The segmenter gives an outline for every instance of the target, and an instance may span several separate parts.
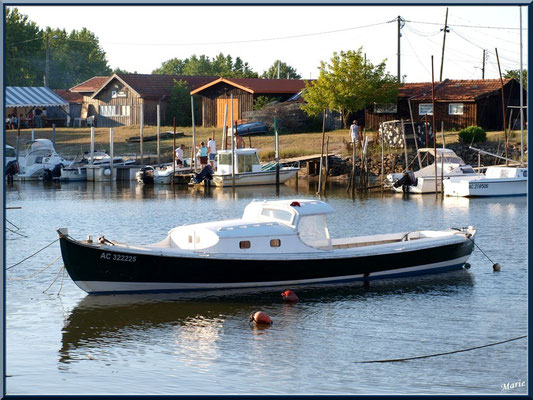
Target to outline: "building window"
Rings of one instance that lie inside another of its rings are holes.
[[[397,113],[397,104],[375,104],[374,107],[374,113],[393,113],[391,114]]]
[[[103,106],[99,106],[99,115],[109,117],[114,116],[130,116],[131,108],[131,106],[110,105],[107,105]]]
[[[462,103],[450,103],[449,106],[449,115],[463,115],[463,108],[464,104]]]
[[[281,243],[281,240],[279,239],[271,239],[270,242],[270,246],[273,247],[280,247]]]
[[[242,249],[247,249],[251,247],[251,245],[250,241],[240,241],[239,246]]]
[[[425,103],[423,104],[419,104],[419,115],[433,115],[433,105],[429,103]]]

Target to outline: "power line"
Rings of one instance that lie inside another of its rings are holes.
[[[450,24],[447,26],[452,27],[466,27],[471,28],[492,29],[513,30],[518,30],[521,28],[509,27],[504,27],[484,26],[474,25],[454,24]],[[407,20],[406,22],[416,23],[420,24],[437,25],[442,25],[442,23],[430,22],[419,21]]]
[[[105,44],[119,45],[152,46],[174,46],[211,45],[234,44],[251,43],[271,41],[291,39],[335,33],[372,27],[386,24],[387,22],[381,22],[360,26],[334,30],[311,33],[269,38],[228,41],[214,42],[168,43],[126,43],[104,42],[101,43]]]

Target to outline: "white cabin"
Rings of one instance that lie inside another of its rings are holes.
[[[248,148],[246,149],[235,149],[235,156],[236,160],[235,167],[235,173],[261,172],[262,168],[257,152],[257,149],[253,148]],[[232,174],[232,150],[217,150],[217,174],[225,175]]]
[[[313,200],[281,200],[277,201],[253,201],[245,209],[241,219],[204,223],[173,228],[166,239],[157,245],[161,247],[168,247],[207,253],[226,253],[247,255],[265,253],[271,254],[276,253],[306,253],[330,250],[332,246],[326,219],[326,214],[335,211],[327,203]]]

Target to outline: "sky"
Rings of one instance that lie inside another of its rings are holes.
[[[112,69],[117,67],[127,71],[149,74],[167,60],[173,58],[185,59],[194,54],[204,54],[212,58],[221,52],[249,63],[250,67],[259,74],[268,69],[277,58],[291,66],[305,79],[318,77],[320,61],[329,61],[334,52],[362,49],[369,61],[376,65],[386,59],[387,71],[397,77],[398,31],[397,16],[405,19],[400,46],[400,68],[406,82],[418,82],[431,81],[431,55],[433,60],[435,80],[439,80],[446,6],[174,6],[126,6],[18,6],[19,11],[27,16],[41,28],[48,27],[64,29],[68,32],[85,27],[96,34]],[[495,50],[497,47],[502,72],[520,68],[520,8],[516,6],[448,6],[448,32],[446,36],[443,70],[443,79],[482,79],[483,48],[487,51],[485,79],[499,79]],[[523,68],[527,69],[527,9],[522,7]]]

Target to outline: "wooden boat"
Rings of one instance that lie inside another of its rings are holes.
[[[102,236],[95,243],[90,239],[81,242],[69,236],[67,228],[58,229],[63,262],[70,276],[79,287],[90,294],[109,293],[160,292],[202,290],[211,290],[340,283],[441,272],[462,269],[473,250],[476,230],[472,227],[441,230],[423,230],[334,239],[330,237],[325,215],[334,211],[327,203],[314,200],[279,200],[275,201],[253,201],[244,209],[243,218],[175,227],[161,242],[144,245],[131,245],[109,240]]]
[[[261,166],[256,148],[249,148],[245,149],[235,149],[235,186],[276,184],[276,172],[274,163],[269,163]],[[232,154],[231,150],[221,150],[217,152],[217,167],[216,171],[213,175],[213,181],[216,186],[233,186],[232,163]],[[281,166],[279,173],[280,184],[282,184],[297,174],[300,168],[296,166]]]
[[[466,197],[512,196],[522,196],[527,195],[527,167],[497,166],[491,166],[486,168],[485,173],[473,176],[457,177],[452,177],[443,181],[445,196]]]
[[[445,148],[437,148],[435,157],[435,150],[431,148],[420,148],[417,153],[421,160],[431,156],[435,162],[412,173],[408,172],[402,173],[395,173],[387,175],[387,181],[393,191],[400,193],[404,192],[420,194],[429,193],[435,193],[435,179],[437,179],[437,191],[442,191],[441,178],[470,176],[476,176],[474,169],[463,161],[453,150]],[[437,163],[436,174],[435,178],[435,163]]]

